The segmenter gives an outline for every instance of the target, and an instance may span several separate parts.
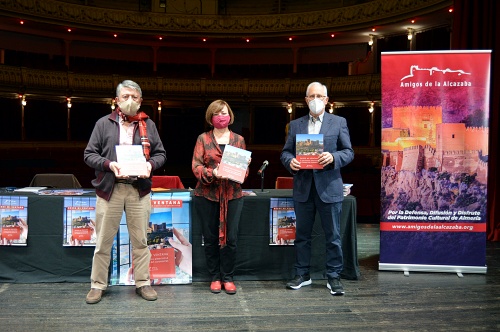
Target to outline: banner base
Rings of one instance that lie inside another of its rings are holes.
[[[379,270],[392,271],[399,271],[408,272],[412,271],[417,272],[439,272],[462,273],[471,273],[486,274],[487,270],[487,266],[461,266],[439,265],[432,265],[410,264],[401,264],[383,263],[379,263]]]

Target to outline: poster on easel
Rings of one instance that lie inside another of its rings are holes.
[[[380,253],[379,270],[404,271],[471,273],[486,273],[486,242],[488,157],[490,80],[490,63],[491,51],[443,51],[413,52],[383,52],[381,56],[382,88],[382,151],[381,186]]]
[[[190,229],[191,219],[191,212],[190,208],[191,202],[190,192],[154,192],[151,197],[151,212],[147,232],[147,242],[151,255],[149,270],[152,285],[175,284],[190,284],[192,280],[192,255]],[[120,227],[112,248],[112,259],[110,285],[135,285],[133,270],[132,249],[126,222],[125,212],[120,222]]]
[[[5,246],[27,246],[28,228],[28,197],[24,196],[0,196],[0,245]]]

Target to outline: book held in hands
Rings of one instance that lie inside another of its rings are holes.
[[[143,149],[141,145],[116,145],[117,161],[121,168],[120,171],[120,175],[135,176],[148,176],[146,160],[143,153]]]
[[[234,146],[226,145],[224,149],[223,155],[221,161],[219,165],[218,175],[229,178],[234,181],[239,183],[243,183],[248,168],[248,164],[251,156],[251,152],[246,150],[235,147]]]
[[[296,134],[296,159],[301,163],[300,168],[303,169],[323,169],[323,166],[318,163],[319,156],[323,153],[324,147],[323,138],[323,134]]]

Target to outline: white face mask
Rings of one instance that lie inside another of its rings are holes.
[[[140,107],[140,104],[132,100],[132,98],[128,98],[127,100],[119,103],[118,104],[121,110],[125,115],[132,116],[136,115]]]
[[[315,99],[310,101],[308,105],[311,112],[316,115],[321,113],[324,109],[325,105],[323,101],[321,99],[315,98]]]

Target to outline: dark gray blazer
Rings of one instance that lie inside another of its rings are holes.
[[[296,155],[296,134],[308,134],[308,123],[310,114],[290,122],[288,137],[281,154],[280,158],[283,165],[294,177],[293,196],[294,200],[301,202],[305,202],[309,196],[313,175],[317,192],[323,202],[328,203],[341,202],[343,199],[343,184],[340,172],[340,168],[346,165],[352,161],[354,157],[354,152],[351,145],[348,127],[345,118],[341,117],[325,112],[321,129],[319,133],[324,135],[324,151],[330,152],[334,158],[334,163],[327,165],[324,169],[316,170],[300,170],[297,172],[292,171],[290,167],[290,162]]]

